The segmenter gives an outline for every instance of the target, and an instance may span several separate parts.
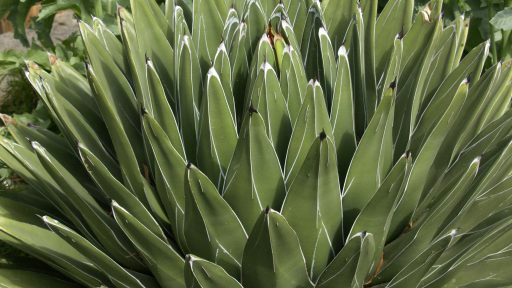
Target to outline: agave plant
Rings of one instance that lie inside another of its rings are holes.
[[[9,260],[0,269],[0,279],[9,287],[356,287],[494,287],[510,285],[512,222],[512,112],[508,111],[512,90],[512,62],[499,63],[482,72],[490,44],[484,42],[462,58],[468,24],[462,15],[448,26],[443,25],[441,0],[434,0],[414,15],[412,0],[392,0],[377,14],[377,0],[352,1],[270,0],[222,0],[166,1],[161,7],[151,0],[131,0],[131,12],[119,7],[118,18],[121,39],[116,38],[98,18],[91,27],[81,22],[80,29],[87,50],[86,77],[52,55],[52,72],[48,73],[29,62],[26,73],[63,135],[57,135],[41,128],[12,123],[8,126],[13,139],[0,140],[0,158],[20,175],[31,187],[18,195],[0,195],[0,239],[35,257],[29,264]]]

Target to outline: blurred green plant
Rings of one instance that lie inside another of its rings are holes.
[[[494,64],[501,60],[510,59],[512,56],[512,37],[510,36],[512,29],[512,0],[444,0],[444,11],[445,21],[449,22],[463,15],[466,19],[470,18],[467,39],[466,52],[470,51],[471,49],[487,39],[491,39],[491,53],[490,64]],[[417,5],[423,5],[428,1],[420,0]]]

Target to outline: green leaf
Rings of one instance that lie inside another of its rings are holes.
[[[279,209],[286,194],[285,189],[283,176],[279,160],[273,147],[272,143],[268,138],[265,129],[265,124],[261,115],[256,110],[251,110],[243,125],[241,134],[227,173],[223,196],[226,201],[238,216],[247,231],[251,231],[256,221],[263,210],[267,207],[271,207],[274,209]]]
[[[252,91],[250,95],[250,106],[254,107],[261,115],[265,123],[266,132],[276,151],[279,158],[284,160],[289,139],[292,129],[284,96],[283,96],[278,78],[276,73],[272,66],[268,62],[264,62],[258,70],[257,77],[254,83]]]
[[[332,139],[332,130],[322,88],[319,82],[311,80],[308,85],[305,98],[300,110],[298,117],[294,125],[287,152],[285,164],[285,179],[288,187],[295,178],[302,166],[310,147],[321,132],[324,132],[328,137]]]
[[[99,268],[107,275],[112,282],[119,286],[136,287],[144,288],[145,286],[132,274],[84,238],[69,228],[58,221],[48,216],[44,216],[43,219],[50,229],[60,237],[68,242],[72,246],[89,258]]]
[[[301,43],[301,39],[305,28],[308,7],[306,6],[308,5],[306,0],[282,0],[283,3],[286,9],[289,20],[291,25],[290,28],[293,28],[294,34],[298,37],[297,39],[298,43]],[[299,46],[294,46],[295,49],[299,49]]]
[[[301,52],[307,79],[323,79],[323,68],[322,59],[317,56],[321,53],[319,36],[318,33],[320,28],[324,27],[323,16],[319,2],[315,0],[308,11],[305,29],[301,45]]]
[[[343,44],[349,44],[352,27],[351,23],[357,8],[357,4],[356,1],[350,0],[345,1],[331,0],[325,0],[321,2],[324,17],[326,20],[326,27],[333,45],[334,49],[338,49]]]
[[[205,94],[201,106],[200,123],[197,152],[197,161],[198,165],[219,188],[224,180],[226,171],[235,149],[236,143],[238,138],[237,133],[235,119],[233,119],[226,94],[224,91],[220,77],[214,67],[208,73],[207,77]]]
[[[320,49],[320,53],[322,61],[323,72],[322,79],[323,85],[325,92],[326,102],[329,108],[331,106],[336,77],[336,62],[333,47],[331,41],[327,32],[322,26],[318,32],[319,41]]]
[[[81,287],[77,285],[49,274],[44,273],[27,271],[28,270],[16,269],[2,268],[0,271],[0,281],[4,287],[21,288],[51,287],[60,288],[76,288]]]
[[[307,80],[299,51],[291,45],[287,45],[285,48],[283,53],[282,64],[280,68],[280,84],[284,97],[286,101],[292,126],[293,126],[297,118],[306,95],[308,81]]]
[[[183,229],[184,223],[185,197],[185,186],[184,182],[176,179],[184,179],[186,171],[186,162],[173,146],[171,142],[163,130],[153,118],[149,115],[144,115],[143,129],[148,141],[147,150],[155,157],[155,180],[158,191],[168,217],[172,220],[171,225],[172,231],[176,238],[179,245],[182,249],[186,248]]]
[[[315,281],[340,248],[342,237],[342,214],[341,195],[337,168],[335,148],[331,138],[327,137],[326,133],[322,132],[318,138],[313,142],[297,175],[291,184],[283,204],[282,211],[283,216],[287,219],[290,225],[297,233],[306,261],[310,277]]]
[[[375,58],[377,81],[379,81],[381,76],[385,72],[385,68],[387,64],[389,55],[393,49],[395,39],[400,35],[404,35],[408,32],[412,25],[412,20],[414,5],[414,0],[391,0],[393,1],[388,1],[379,15],[375,27]]]
[[[199,129],[199,111],[201,103],[202,89],[203,85],[202,82],[201,69],[198,56],[189,35],[182,36],[182,38],[176,51],[179,62],[177,77],[177,87],[179,103],[179,117],[180,129],[188,159],[196,159],[196,153],[197,141],[196,136]]]
[[[400,194],[403,190],[403,182],[410,168],[412,161],[410,155],[403,155],[392,169],[375,194],[364,208],[360,212],[351,228],[347,238],[351,238],[360,232],[365,231],[373,235],[375,244],[375,253],[373,257],[376,268],[378,260],[382,257],[382,251],[386,242],[388,230],[390,225],[394,210],[394,206],[398,203]]]
[[[345,227],[349,228],[358,214],[367,204],[382,183],[389,170],[392,166],[393,150],[392,127],[394,114],[395,92],[394,88],[388,88],[387,92],[379,105],[362,138],[357,147],[348,171],[343,188],[343,198]]]
[[[161,228],[153,217],[140,201],[110,173],[103,163],[89,150],[85,147],[79,144],[79,149],[82,160],[87,170],[96,183],[104,192],[110,198],[120,203],[129,210],[132,214],[136,216],[139,221],[145,225],[145,227],[162,239],[165,239],[165,235]]]
[[[42,165],[48,172],[52,178],[56,181],[63,191],[67,191],[67,196],[75,209],[77,209],[83,217],[86,224],[96,237],[100,243],[104,246],[105,251],[117,261],[129,267],[136,269],[142,266],[138,259],[126,256],[134,252],[129,240],[125,238],[120,229],[115,223],[91,196],[85,188],[51,155],[38,143],[34,141],[33,146]]]
[[[91,261],[54,233],[47,229],[43,222],[38,215],[42,215],[45,212],[28,205],[1,197],[0,200],[0,238],[6,243],[24,251],[29,254],[39,259],[47,261],[47,263],[58,270],[68,274],[71,278],[87,286],[100,286],[103,284],[110,284],[108,278],[103,275],[101,271],[96,268]]]
[[[362,287],[370,270],[372,263],[372,257],[374,253],[374,242],[372,234],[364,232],[361,232],[348,239],[345,245],[321,275],[315,287],[322,288],[334,288],[339,287],[340,283],[355,288],[358,287]]]
[[[459,86],[456,94],[446,111],[426,140],[421,150],[417,152],[413,151],[412,153],[418,153],[410,174],[407,180],[407,186],[402,199],[397,208],[390,230],[392,235],[396,235],[407,223],[421,198],[424,191],[428,191],[425,186],[427,178],[425,177],[434,162],[435,156],[439,151],[443,140],[446,136],[451,126],[457,118],[453,116],[458,114],[467,96],[468,90],[468,84],[465,80]]]
[[[177,103],[175,92],[176,81],[175,74],[174,50],[167,38],[171,30],[161,10],[155,1],[147,0],[130,0],[131,8],[133,12],[133,20],[139,46],[143,53],[152,60],[160,78],[171,107],[175,108]]]
[[[502,10],[497,13],[491,18],[489,22],[497,29],[506,30],[512,30],[512,7],[508,7],[503,10]]]
[[[205,73],[213,62],[218,45],[220,43],[225,20],[228,12],[228,7],[225,0],[195,0],[193,3],[193,24],[192,29],[193,41],[198,52],[199,61],[202,68],[203,73]]]
[[[420,254],[422,250],[426,249],[435,238],[437,234],[443,230],[443,224],[450,215],[452,211],[461,200],[470,188],[473,181],[477,173],[480,163],[480,158],[477,158],[467,167],[465,172],[453,188],[444,192],[442,198],[438,203],[431,211],[427,211],[417,223],[412,223],[412,229],[395,240],[384,249],[384,255],[385,263],[381,272],[377,275],[378,283],[388,282],[404,268],[415,256]]]
[[[160,284],[164,287],[185,287],[183,275],[184,271],[184,260],[167,242],[152,232],[135,217],[114,201],[112,207],[116,221],[140,252],[150,270],[152,271]]]
[[[433,265],[448,246],[456,235],[454,233],[446,236],[436,241],[416,257],[399,272],[386,286],[386,288],[396,287],[397,288],[402,287],[404,288],[417,286],[421,281],[427,272],[431,269]]]
[[[240,273],[243,249],[247,240],[247,235],[239,219],[226,201],[221,196],[211,181],[194,166],[189,165],[185,181],[187,189],[186,193],[185,222],[185,233],[186,243],[189,250],[210,261],[213,261],[223,267],[231,275],[235,277],[239,277]]]
[[[213,263],[195,256],[193,255],[187,255],[185,269],[185,279],[187,288],[201,287],[206,288],[214,288],[218,287],[233,288],[243,288],[240,284],[221,267]]]
[[[341,46],[338,52],[338,60],[336,76],[332,99],[332,105],[330,115],[330,120],[333,132],[333,138],[336,148],[338,159],[338,171],[340,175],[340,181],[344,180],[352,158],[357,147],[355,131],[354,107],[351,77],[349,64],[346,50],[344,46]]]
[[[250,235],[244,251],[242,266],[242,284],[248,288],[257,288],[266,286],[275,287],[312,287],[306,268],[305,260],[296,234],[282,215],[271,209],[267,208],[264,212],[261,213]]]
[[[163,86],[158,73],[155,68],[152,61],[148,59],[146,66],[146,73],[148,81],[149,93],[148,99],[145,99],[143,108],[147,110],[147,113],[151,115],[159,124],[166,133],[174,148],[179,152],[181,157],[186,158],[184,146],[186,147],[182,141],[180,131],[174,114],[172,108],[167,100]]]

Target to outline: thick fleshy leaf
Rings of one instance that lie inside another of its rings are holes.
[[[53,287],[58,288],[76,288],[81,287],[77,285],[49,274],[37,272],[33,272],[25,270],[19,269],[2,268],[0,271],[0,281],[4,287],[17,288]]]
[[[322,132],[313,143],[296,177],[291,184],[283,204],[282,211],[283,216],[287,219],[290,225],[297,233],[306,261],[310,277],[315,281],[340,248],[342,239],[342,211],[340,185],[338,175],[335,149],[331,139],[327,137],[326,133]]]
[[[198,53],[199,60],[203,73],[205,73],[213,62],[216,51],[219,43],[221,43],[222,32],[228,11],[228,6],[225,0],[199,0],[197,1],[193,1],[193,24],[192,29],[193,41]]]
[[[201,111],[197,152],[197,161],[198,165],[219,188],[224,180],[226,171],[235,149],[236,143],[238,138],[235,120],[232,115],[226,93],[224,91],[220,77],[216,70],[213,67],[208,73],[206,82],[205,93],[201,106]]]
[[[185,232],[186,244],[189,249],[201,257],[218,264],[224,268],[229,274],[235,277],[239,277],[240,273],[243,250],[245,244],[247,240],[247,235],[239,219],[226,201],[221,196],[211,181],[194,166],[189,165],[185,181],[186,185]]]
[[[257,288],[265,286],[276,287],[313,287],[309,279],[306,267],[305,259],[301,250],[297,235],[282,215],[268,207],[264,212],[261,213],[250,235],[244,251],[242,266],[242,284],[248,288],[252,287]]]
[[[414,0],[393,0],[387,2],[377,19],[375,35],[375,54],[376,74],[378,78],[384,73],[390,53],[393,49],[395,37],[400,34],[404,35],[408,32],[412,25],[412,18],[414,6]],[[377,79],[378,82],[381,79]]]
[[[184,287],[185,282],[183,277],[184,267],[184,259],[164,240],[152,232],[135,217],[117,203],[113,202],[112,207],[116,221],[138,250],[150,269],[154,274],[160,284],[164,287]]]
[[[255,108],[262,117],[265,123],[266,132],[276,151],[280,159],[284,159],[286,154],[286,148],[288,144],[292,128],[288,113],[287,106],[280,87],[280,84],[275,71],[268,62],[264,62],[261,66],[257,75],[250,98],[250,105]]]
[[[208,287],[243,288],[237,280],[228,274],[221,266],[193,255],[187,255],[185,267],[185,279],[187,288],[202,287],[206,288]]]
[[[139,46],[143,53],[153,61],[165,91],[167,98],[170,102],[170,106],[174,109],[177,103],[175,92],[176,81],[174,71],[175,71],[174,50],[167,38],[171,26],[168,23],[162,11],[155,1],[141,0],[130,0],[133,16],[133,22]]]
[[[144,224],[146,228],[162,239],[165,239],[164,232],[150,213],[139,200],[116,179],[112,175],[98,158],[85,147],[80,145],[79,149],[82,160],[87,170],[97,184],[109,198],[120,203],[129,210],[132,214],[136,216],[139,221]]]
[[[407,174],[410,169],[411,161],[410,155],[403,155],[392,169],[375,194],[365,207],[362,209],[351,228],[348,238],[350,239],[358,233],[365,231],[373,235],[375,244],[375,253],[373,257],[376,270],[378,266],[378,262],[383,256],[382,251],[386,242],[388,230],[390,225],[394,210],[394,206],[399,202],[400,193],[403,192],[403,182]]]
[[[338,159],[338,168],[340,175],[340,180],[343,181],[344,179],[357,145],[356,141],[354,117],[354,107],[352,87],[349,62],[348,61],[347,52],[344,46],[341,46],[338,52],[338,62],[335,82],[334,86],[330,116],[330,120],[333,132],[333,138],[336,148]]]
[[[179,111],[179,117],[180,129],[188,159],[196,160],[197,134],[199,128],[199,111],[201,103],[202,89],[202,82],[201,69],[195,48],[189,36],[185,34],[176,50],[179,62],[177,77],[177,84]]]
[[[321,132],[324,132],[328,137],[332,139],[332,130],[322,88],[318,81],[310,81],[307,87],[306,95],[297,119],[294,125],[292,134],[289,143],[285,164],[285,179],[288,187],[300,170],[308,152],[312,144]]]
[[[354,287],[362,287],[365,282],[367,275],[370,271],[372,263],[372,256],[374,253],[374,242],[372,234],[364,232],[361,232],[350,238],[342,249],[321,275],[315,287],[322,288],[332,288],[339,287],[340,283],[346,283],[347,286]]]
[[[320,28],[324,27],[323,16],[319,1],[314,1],[308,11],[305,29],[301,45],[301,52],[307,79],[323,79],[323,67],[322,60],[320,56],[321,52],[319,34]]]
[[[147,148],[154,156],[156,165],[155,170],[158,177],[155,177],[156,186],[164,207],[169,218],[172,219],[171,224],[172,232],[176,237],[179,244],[182,249],[186,248],[183,229],[185,204],[185,186],[183,181],[175,179],[183,179],[186,172],[186,162],[175,149],[163,130],[153,118],[148,115],[144,115],[143,129],[149,142]]]
[[[299,51],[289,45],[285,47],[283,53],[282,64],[280,68],[280,83],[284,98],[285,98],[287,105],[291,123],[293,126],[297,118],[304,99],[306,94],[308,81],[307,80]]]
[[[427,179],[425,176],[433,163],[441,145],[443,140],[456,119],[455,115],[459,112],[467,96],[468,88],[468,83],[465,81],[459,85],[458,90],[452,102],[440,120],[430,135],[429,135],[420,151],[413,150],[413,158],[415,153],[418,153],[410,174],[407,180],[407,186],[393,219],[390,230],[392,234],[396,234],[406,225],[423,194],[426,188],[425,185]]]
[[[377,283],[381,283],[389,281],[396,275],[417,255],[423,250],[427,248],[431,242],[435,239],[436,234],[442,230],[441,226],[447,219],[450,215],[450,213],[458,203],[467,191],[476,175],[480,164],[480,157],[473,161],[464,174],[453,188],[445,193],[437,206],[432,211],[428,211],[420,221],[412,224],[412,229],[406,233],[401,235],[398,239],[394,241],[384,249],[384,264],[382,270],[377,277]]]
[[[395,276],[386,286],[390,288],[393,287],[397,288],[402,287],[404,288],[409,287],[417,286],[425,275],[448,246],[455,236],[455,232],[442,238],[435,242],[416,257]]]
[[[320,48],[320,52],[322,60],[323,73],[322,78],[322,86],[324,87],[327,106],[331,107],[332,102],[333,94],[336,78],[336,62],[333,47],[330,39],[326,31],[323,27],[319,29],[318,33]]]
[[[227,172],[226,181],[223,196],[226,201],[238,216],[247,231],[251,231],[254,224],[265,207],[269,207],[279,210],[286,193],[285,191],[284,180],[279,161],[272,144],[268,138],[265,129],[265,124],[260,114],[256,111],[251,111],[246,119],[232,159]]]
[[[187,147],[182,141],[176,118],[173,112],[172,108],[167,100],[163,86],[158,73],[156,70],[152,61],[148,60],[146,64],[146,69],[149,91],[149,97],[143,102],[145,111],[155,119],[163,129],[173,145],[183,158],[186,158],[184,148],[184,146]]]
[[[355,12],[357,8],[357,4],[356,1],[350,0],[343,1],[331,0],[325,0],[321,2],[324,13],[326,27],[333,45],[336,50],[343,44],[350,44],[351,26]]]
[[[43,222],[38,215],[42,215],[43,211],[19,202],[6,199],[3,197],[0,198],[0,226],[1,230],[0,237],[2,241],[24,251],[29,254],[39,259],[46,261],[51,266],[62,272],[66,273],[73,279],[87,286],[98,286],[110,284],[108,278],[103,275],[101,271],[96,268],[91,261],[61,238],[54,233],[47,229]]]
[[[366,205],[381,184],[392,165],[393,152],[392,131],[395,97],[394,87],[388,89],[377,109],[355,152],[346,177],[343,189],[344,217],[346,226],[348,229],[359,213]]]
[[[131,287],[137,287],[144,288],[145,286],[132,274],[84,238],[69,228],[58,221],[48,216],[44,216],[43,219],[50,229],[63,239],[67,241],[68,243],[94,262],[97,267],[102,270],[111,281],[117,285]]]
[[[133,248],[128,240],[122,234],[119,227],[113,221],[90,195],[86,189],[51,155],[42,147],[34,141],[33,145],[37,155],[42,165],[64,191],[68,191],[67,196],[74,207],[83,216],[86,223],[98,240],[105,248],[111,257],[129,267],[136,268],[140,268],[141,264],[138,260],[127,256],[133,253]]]

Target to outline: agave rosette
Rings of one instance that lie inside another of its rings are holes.
[[[131,12],[119,7],[118,16],[120,35],[116,36],[97,18],[92,26],[79,24],[87,52],[86,75],[82,75],[66,63],[52,57],[52,72],[47,72],[28,62],[26,75],[48,109],[61,135],[36,127],[10,123],[8,127],[13,139],[0,140],[0,157],[30,185],[21,193],[0,195],[0,239],[35,257],[34,263],[11,261],[0,268],[0,278],[14,287],[117,287],[493,287],[512,284],[508,268],[512,263],[510,245],[512,221],[512,161],[511,62],[498,63],[483,72],[489,45],[483,42],[463,57],[469,20],[461,16],[448,26],[443,23],[440,0],[432,1],[415,15],[413,0],[390,0],[379,14],[376,0],[355,1],[267,0],[168,0],[160,6],[151,0],[131,0]]]

